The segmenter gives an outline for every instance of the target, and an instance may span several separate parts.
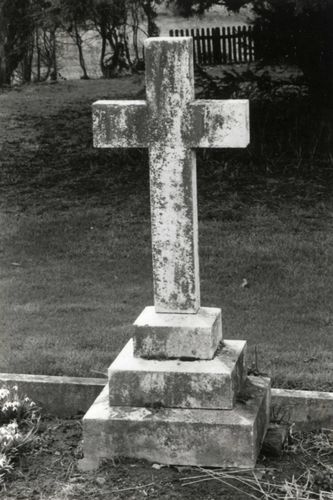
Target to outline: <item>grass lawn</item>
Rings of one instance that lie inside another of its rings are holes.
[[[115,80],[78,81],[33,85],[0,94],[0,174],[1,178],[0,245],[0,372],[87,376],[101,376],[132,333],[132,323],[145,306],[152,304],[152,286],[147,156],[143,151],[104,151],[92,149],[90,105],[96,99],[130,97],[142,93],[142,77],[136,76]],[[247,339],[249,346],[249,366],[253,361],[256,346],[259,370],[271,374],[274,386],[324,390],[333,390],[333,263],[332,202],[327,183],[286,176],[282,179],[265,175],[251,182],[234,166],[238,178],[223,175],[236,164],[239,152],[229,152],[209,160],[204,152],[199,158],[198,173],[202,305],[222,307],[224,338]],[[240,287],[244,278],[248,280],[249,287]],[[230,158],[229,166],[224,166],[224,158]]]

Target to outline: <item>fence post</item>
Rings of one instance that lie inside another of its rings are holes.
[[[243,26],[241,31],[241,35],[242,53],[242,60],[245,62],[249,61],[249,48],[248,33],[246,30],[246,26]]]
[[[205,39],[205,31],[203,27],[201,30],[201,35],[200,40],[201,38],[202,57],[202,63],[203,65],[207,64],[207,55]]]
[[[196,47],[196,42],[195,38],[194,29],[192,29],[191,28],[190,33],[193,39],[193,51],[194,63],[198,63],[198,57]]]
[[[254,31],[254,27],[252,26],[249,27],[248,36],[249,55],[249,61],[251,62],[255,60],[255,44],[254,35],[255,37]]]
[[[222,27],[221,41],[222,43],[221,61],[224,65],[227,61],[226,56],[226,32],[225,27]]]
[[[230,27],[227,27],[226,32],[227,51],[226,52],[226,61],[227,63],[231,63],[232,61],[232,51],[231,36],[231,32]]]
[[[197,52],[198,64],[202,64],[203,62],[202,57],[202,53],[200,39],[200,33],[199,29],[196,29],[196,37],[195,37],[197,45]]]
[[[207,52],[207,60],[208,64],[212,65],[212,49],[211,45],[212,37],[210,33],[210,28],[207,28],[206,31]]]
[[[213,60],[214,64],[221,64],[222,60],[221,47],[221,37],[220,28],[218,27],[212,29],[213,50]]]
[[[243,61],[242,52],[242,33],[241,28],[239,25],[237,28],[237,52],[238,62],[242,62]]]
[[[237,35],[236,28],[234,27],[232,27],[232,47],[233,49],[232,62],[238,62],[237,49]]]

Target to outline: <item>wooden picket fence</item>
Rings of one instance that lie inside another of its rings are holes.
[[[204,65],[213,65],[237,63],[250,62],[255,60],[255,45],[254,28],[251,26],[240,26],[236,27],[230,27],[198,29],[179,29],[169,31],[169,35],[177,37],[182,36],[193,36],[194,59],[197,64]]]

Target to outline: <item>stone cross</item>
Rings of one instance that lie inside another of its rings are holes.
[[[148,148],[149,154],[154,294],[155,312],[160,313],[197,313],[200,307],[197,198],[196,189],[196,161],[195,148],[225,148],[246,147],[249,142],[249,113],[247,100],[194,100],[193,42],[191,37],[162,38],[148,38],[145,43],[146,87],[146,100],[98,101],[93,106],[94,146],[102,148]]]

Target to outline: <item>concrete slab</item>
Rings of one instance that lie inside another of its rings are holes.
[[[222,323],[221,310],[217,308],[213,308],[201,307],[196,314],[160,313],[156,312],[154,306],[150,306],[145,308],[137,319],[134,324],[135,329],[134,334],[134,356],[139,357],[157,359],[182,358],[195,359],[213,359],[217,348],[222,339]]]
[[[109,407],[109,395],[107,386],[83,418],[83,443],[84,459],[78,463],[81,470],[92,470],[98,467],[100,459],[121,456],[145,459],[158,463],[205,466],[250,468],[254,467],[269,422],[270,380],[259,377],[248,377],[240,399],[232,410],[182,409],[154,409],[131,407]]]
[[[150,360],[134,357],[133,350],[133,340],[131,339],[124,348],[109,368],[109,386],[110,406],[126,406],[159,408],[163,407],[170,408],[200,408],[233,409],[235,399],[246,377],[246,368],[245,359],[246,341],[226,340],[222,343],[217,355],[211,360],[195,360],[191,361],[169,360]]]

